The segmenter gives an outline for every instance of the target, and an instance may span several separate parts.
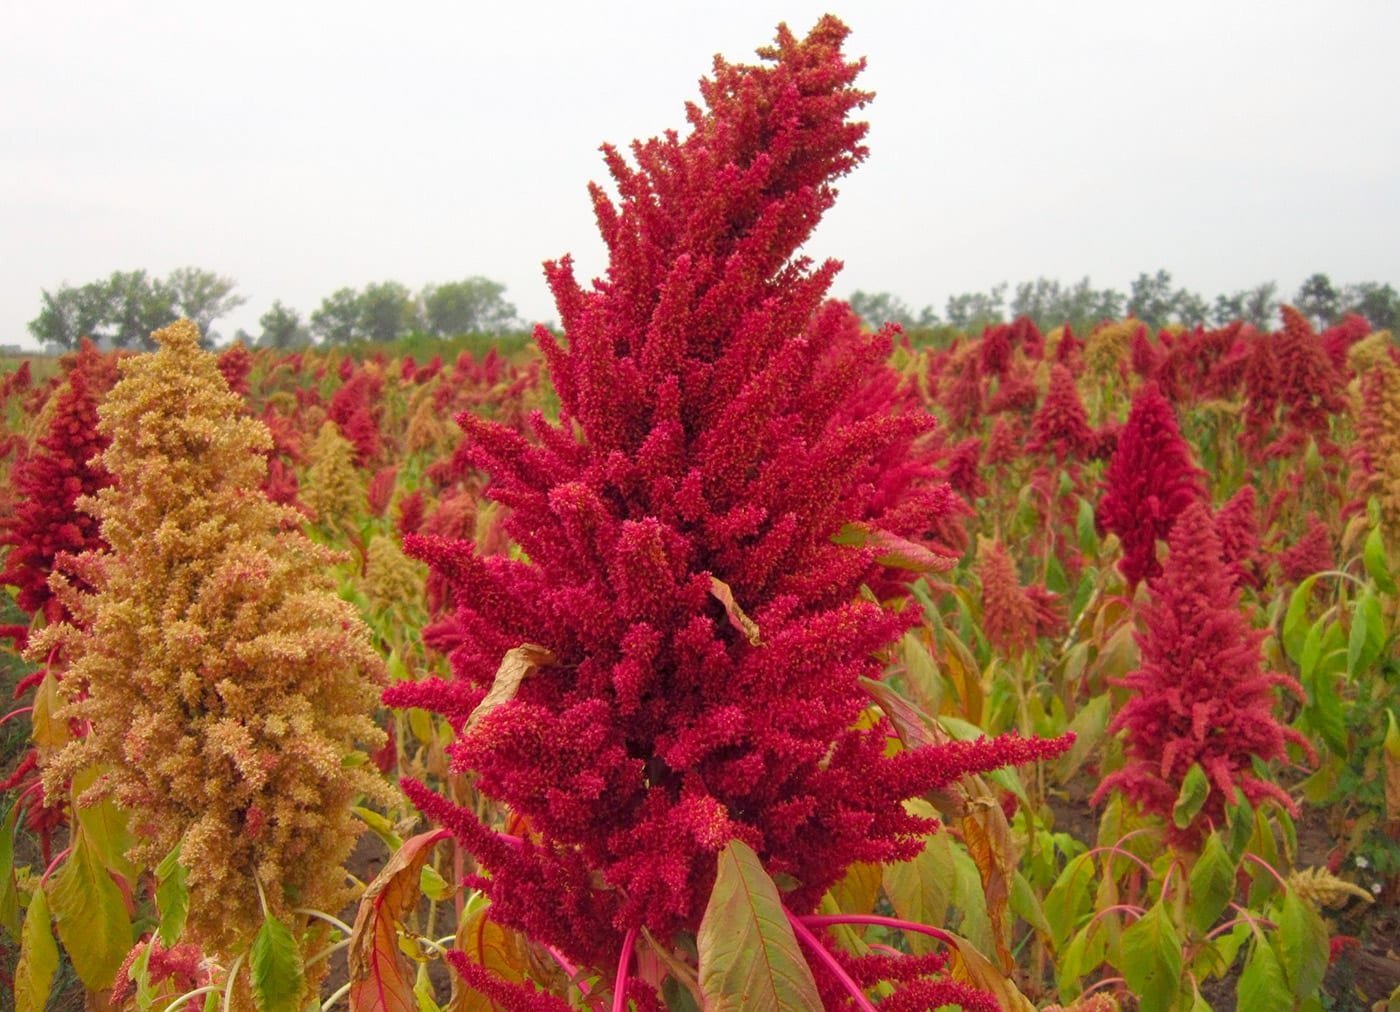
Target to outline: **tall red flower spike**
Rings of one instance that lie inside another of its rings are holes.
[[[1105,491],[1098,507],[1096,520],[1100,530],[1118,535],[1124,552],[1118,568],[1131,586],[1162,571],[1156,555],[1156,541],[1166,537],[1180,513],[1192,502],[1204,496],[1203,473],[1194,463],[1189,447],[1181,435],[1172,406],[1151,381],[1138,390],[1105,473]]]
[[[449,651],[456,680],[403,685],[385,695],[391,705],[433,706],[458,726],[452,767],[512,810],[524,834],[507,839],[414,780],[404,787],[425,812],[453,830],[491,875],[476,882],[490,895],[493,919],[517,927],[581,964],[615,965],[624,934],[644,926],[663,940],[696,929],[715,876],[715,854],[733,837],[746,841],[787,888],[784,901],[795,914],[809,913],[852,862],[896,860],[917,854],[931,823],[910,815],[900,802],[973,771],[1060,753],[1068,743],[1004,738],[886,754],[889,726],[856,727],[869,702],[858,679],[881,675],[878,652],[895,642],[912,620],[857,593],[911,567],[944,568],[953,561],[923,537],[956,506],[950,490],[930,478],[937,453],[926,412],[908,409],[884,363],[889,335],[865,335],[846,306],[822,303],[838,264],[813,265],[795,253],[836,196],[831,184],[863,159],[865,126],[846,117],[870,98],[851,85],[861,67],[841,56],[846,27],[827,16],[800,42],[784,27],[758,67],[716,62],[684,140],[675,133],[631,146],[635,169],[612,147],[603,150],[621,199],[592,187],[595,214],[611,257],[606,278],[580,288],[567,258],[546,266],[567,339],[536,329],[561,401],[558,426],[534,416],[529,435],[464,413],[469,460],[492,478],[486,494],[511,509],[505,527],[529,558],[479,557],[468,543],[418,535],[405,541],[451,588],[456,611],[429,630],[428,641]],[[471,717],[509,652],[530,671],[509,701]]]
[[[18,586],[17,605],[30,614],[43,611],[50,622],[69,618],[66,609],[48,587],[48,578],[59,555],[74,555],[105,546],[94,518],[74,505],[80,497],[92,495],[112,481],[97,458],[109,441],[97,431],[97,405],[115,380],[115,366],[85,340],[81,351],[72,358],[66,384],[52,395],[57,399],[49,426],[31,453],[15,466],[11,478],[19,498],[14,513],[4,521],[0,544],[9,546],[0,582]]]
[[[1283,790],[1255,775],[1253,762],[1286,758],[1285,743],[1291,740],[1316,759],[1311,746],[1295,731],[1280,724],[1274,714],[1274,686],[1281,686],[1301,699],[1304,691],[1292,677],[1262,670],[1259,649],[1266,632],[1253,629],[1239,606],[1239,593],[1221,556],[1221,547],[1208,506],[1199,499],[1184,509],[1171,531],[1168,556],[1162,575],[1149,583],[1152,599],[1145,611],[1145,631],[1138,636],[1142,666],[1118,682],[1135,693],[1114,718],[1111,730],[1126,730],[1127,764],[1104,779],[1093,797],[1096,804],[1110,791],[1119,790],[1139,809],[1165,818],[1171,839],[1191,848],[1210,824],[1222,825],[1225,805],[1234,801],[1237,787],[1253,805],[1270,798],[1293,812],[1296,806]],[[1205,772],[1209,790],[1205,801],[1187,828],[1178,828],[1171,817],[1184,780],[1195,763]]]
[[[1049,387],[1044,402],[1032,419],[1033,434],[1027,446],[1031,452],[1049,452],[1060,462],[1077,457],[1087,457],[1094,444],[1094,434],[1087,421],[1087,415],[1072,374],[1067,367],[1057,364],[1052,367]]]

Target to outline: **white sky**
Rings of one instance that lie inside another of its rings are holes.
[[[249,304],[216,326],[226,336],[256,323],[275,297],[308,315],[333,289],[393,278],[413,287],[480,274],[501,282],[525,319],[555,319],[539,262],[572,251],[585,278],[604,269],[584,184],[606,178],[596,146],[684,127],[683,108],[716,53],[747,63],[783,19],[801,36],[829,8],[854,29],[846,51],[867,57],[871,157],[845,184],[807,252],[845,261],[834,294],[883,290],[942,312],[949,294],[1045,276],[1126,290],[1136,273],[1166,267],[1177,282],[1208,297],[1274,279],[1290,294],[1308,273],[1327,271],[1335,282],[1400,281],[1399,2],[1294,2],[848,2],[843,8],[800,0],[712,0],[702,3],[263,2],[0,1],[0,344],[27,340],[26,323],[40,311],[40,291],[142,267],[158,275],[189,264],[234,277]]]

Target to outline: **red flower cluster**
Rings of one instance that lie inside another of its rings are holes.
[[[18,587],[18,606],[31,615],[43,610],[50,622],[68,618],[66,610],[52,593],[47,582],[57,557],[103,547],[96,519],[74,506],[79,497],[94,494],[112,480],[96,459],[109,441],[97,431],[97,404],[115,380],[115,368],[87,341],[72,360],[65,385],[57,394],[49,429],[39,438],[36,449],[14,466],[11,478],[18,500],[13,514],[5,518],[0,543],[9,547],[0,581]]]
[[[1049,388],[1043,403],[1032,419],[1033,434],[1027,446],[1028,451],[1051,453],[1060,463],[1072,458],[1089,457],[1094,445],[1094,433],[1087,421],[1087,415],[1072,374],[1067,367],[1057,364],[1052,367]]]
[[[1100,530],[1118,535],[1124,552],[1118,566],[1130,586],[1162,572],[1156,553],[1156,540],[1165,538],[1179,515],[1188,505],[1204,496],[1203,473],[1193,463],[1191,451],[1180,432],[1174,410],[1156,386],[1149,382],[1138,390],[1105,474],[1105,491],[1098,507],[1096,520]]]
[[[838,264],[813,265],[795,254],[836,195],[831,183],[862,160],[865,125],[846,118],[870,96],[851,87],[860,66],[841,57],[845,26],[828,16],[801,42],[782,28],[760,67],[717,63],[702,87],[706,108],[690,107],[691,132],[633,144],[634,170],[615,149],[604,149],[620,202],[593,188],[594,211],[611,257],[606,279],[580,288],[567,258],[546,266],[568,343],[537,329],[561,403],[558,426],[534,417],[528,438],[506,425],[464,413],[468,461],[491,476],[488,496],[511,509],[504,526],[530,560],[481,556],[466,542],[416,535],[406,545],[452,588],[456,611],[429,629],[430,643],[449,651],[456,681],[401,685],[385,695],[390,704],[428,706],[449,715],[461,732],[451,749],[455,771],[474,773],[476,788],[510,806],[524,832],[505,838],[413,780],[404,788],[426,812],[452,829],[485,867],[493,916],[594,967],[615,961],[624,932],[644,926],[663,939],[696,928],[714,878],[716,853],[733,837],[752,845],[770,873],[791,878],[785,901],[795,913],[809,912],[852,862],[897,860],[917,854],[930,822],[910,815],[900,802],[967,773],[1056,754],[1069,744],[1007,737],[886,754],[890,728],[856,726],[869,701],[858,680],[882,673],[878,656],[912,621],[859,595],[861,584],[891,585],[883,560],[940,569],[953,561],[927,536],[957,505],[949,489],[932,478],[938,451],[930,424],[885,365],[889,335],[864,335],[847,307],[823,302]],[[508,652],[530,642],[549,652],[511,700],[466,723]]]
[[[1171,531],[1165,570],[1150,585],[1152,600],[1145,613],[1145,632],[1138,637],[1143,665],[1118,682],[1135,693],[1114,719],[1111,730],[1127,729],[1126,766],[1105,778],[1094,795],[1095,804],[1112,790],[1122,791],[1139,809],[1165,818],[1172,838],[1190,847],[1210,824],[1221,825],[1226,804],[1233,801],[1238,787],[1252,804],[1271,798],[1293,812],[1294,802],[1279,787],[1256,776],[1252,763],[1285,758],[1285,743],[1292,740],[1312,756],[1312,747],[1295,731],[1280,724],[1274,714],[1274,686],[1281,686],[1302,699],[1302,688],[1289,676],[1261,670],[1259,646],[1266,633],[1252,629],[1239,605],[1239,594],[1221,557],[1221,546],[1207,505],[1198,499],[1183,511]],[[1173,809],[1186,775],[1198,763],[1208,779],[1209,793],[1195,818],[1183,831],[1172,823]]]

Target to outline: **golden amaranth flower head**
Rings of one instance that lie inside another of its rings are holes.
[[[334,421],[326,420],[322,425],[309,451],[310,464],[302,490],[303,500],[314,511],[318,522],[328,526],[338,522],[348,522],[366,509],[365,491],[355,469],[353,445],[342,436]]]
[[[61,790],[68,777],[94,766],[104,771],[89,796],[109,795],[130,812],[136,842],[129,857],[149,868],[179,844],[191,894],[187,930],[211,955],[245,950],[262,921],[259,886],[272,912],[286,917],[293,906],[336,910],[347,897],[342,866],[359,832],[349,808],[356,795],[386,790],[369,771],[342,762],[359,744],[376,748],[384,738],[369,719],[383,667],[352,607],[334,594],[326,574],[337,557],[284,523],[292,511],[269,502],[260,492],[270,438],[263,423],[245,414],[188,320],[154,333],[160,350],[122,362],[122,378],[101,407],[100,430],[112,440],[102,459],[117,483],[82,502],[98,517],[109,550],[87,553],[74,564],[95,592],[60,585],[79,621],[50,627],[33,648],[42,652],[61,640],[70,665],[63,685],[70,701],[58,715],[86,723],[87,736],[68,745],[44,765],[46,790]]]

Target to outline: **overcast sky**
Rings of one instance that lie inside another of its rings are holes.
[[[1132,2],[849,2],[843,6],[794,0],[712,0],[702,3],[261,2],[0,2],[0,343],[17,343],[40,308],[40,291],[143,267],[157,276],[189,264],[234,277],[249,303],[217,328],[251,330],[275,297],[308,315],[333,289],[392,279],[413,287],[480,274],[501,282],[525,319],[555,319],[539,262],[572,251],[584,277],[605,267],[584,184],[606,177],[596,147],[684,127],[683,108],[716,53],[747,62],[783,20],[801,35],[828,9],[852,26],[847,52],[869,59],[859,84],[871,90],[869,160],[849,178],[807,252],[845,261],[835,292],[886,291],[941,312],[949,294],[1045,276],[1125,290],[1136,273],[1162,268],[1207,297],[1275,279],[1288,294],[1312,271],[1327,271],[1335,282],[1400,281],[1400,2]]]

